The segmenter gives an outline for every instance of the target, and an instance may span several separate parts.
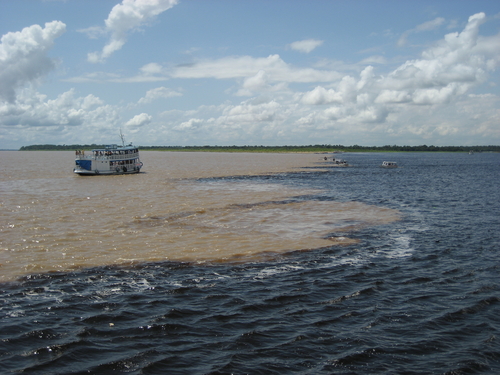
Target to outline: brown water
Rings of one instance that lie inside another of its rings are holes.
[[[142,152],[143,173],[131,175],[82,177],[72,173],[74,152],[0,152],[0,281],[7,281],[26,274],[55,271],[65,271],[81,267],[172,260],[202,262],[260,260],[283,252],[353,243],[353,239],[328,235],[337,231],[355,231],[367,225],[383,224],[398,220],[398,211],[357,202],[309,201],[282,203],[288,198],[299,195],[315,194],[320,192],[249,180],[220,179],[201,182],[197,178],[266,174],[293,171],[311,172],[311,167],[321,168],[322,156],[314,154],[234,153],[210,153]]]

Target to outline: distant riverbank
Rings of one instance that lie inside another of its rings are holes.
[[[399,146],[395,145],[377,146],[366,146],[354,145],[350,146],[336,145],[319,145],[297,146],[234,146],[137,146],[141,151],[166,151],[189,152],[247,152],[278,153],[322,153],[345,152],[472,152],[500,152],[500,146],[491,145],[487,146],[429,146],[425,145],[415,146]],[[105,147],[105,145],[99,145],[95,144],[87,145],[58,145],[45,144],[41,145],[33,145],[20,147],[20,151],[49,151],[88,150]]]

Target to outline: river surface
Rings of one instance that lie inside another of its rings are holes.
[[[339,168],[319,154],[288,154],[141,152],[142,174],[82,177],[73,174],[73,152],[4,152],[0,156],[0,372],[35,374],[285,374],[441,374],[500,373],[500,153],[348,153],[341,155],[352,166]],[[398,162],[399,169],[379,168],[383,160]]]

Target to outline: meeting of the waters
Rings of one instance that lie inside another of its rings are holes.
[[[222,153],[141,151],[141,173],[85,177],[74,174],[75,151],[0,151],[0,373],[51,374],[286,374],[494,374],[500,371],[500,231],[500,153],[345,153],[349,166],[338,168],[330,155],[307,153]],[[386,159],[396,161],[398,168],[380,168]]]

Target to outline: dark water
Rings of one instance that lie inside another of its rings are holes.
[[[285,374],[500,374],[500,154],[442,154],[398,153],[394,154],[347,154],[342,156],[354,167],[254,177],[234,177],[321,189],[322,194],[306,199],[354,201],[396,209],[402,211],[402,220],[382,227],[369,227],[348,236],[361,240],[357,244],[270,256],[266,262],[239,264],[214,264],[162,263],[146,264],[132,268],[104,267],[73,272],[34,275],[0,286],[0,372],[36,374]],[[396,160],[401,167],[390,171],[378,167],[383,160]]]

